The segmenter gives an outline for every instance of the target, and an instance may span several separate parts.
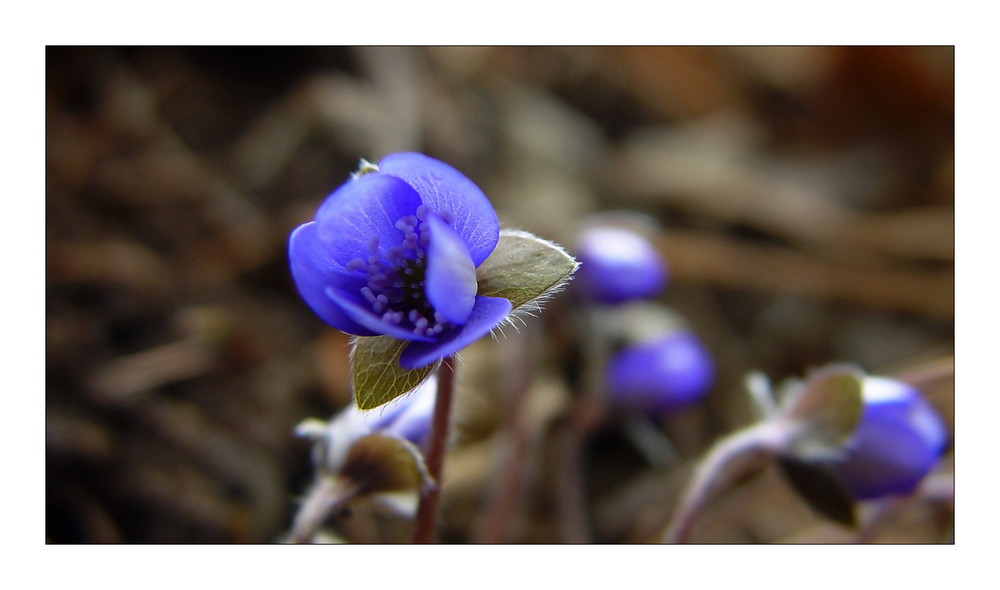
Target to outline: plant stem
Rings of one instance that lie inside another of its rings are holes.
[[[340,485],[336,479],[326,474],[321,474],[309,492],[299,511],[296,516],[290,536],[290,541],[294,543],[312,543],[320,527],[328,515],[336,508],[342,505],[352,498],[358,490],[356,486],[346,487]]]
[[[698,512],[711,498],[724,482],[733,480],[738,472],[746,470],[748,465],[736,465],[737,460],[745,460],[764,451],[775,449],[782,431],[773,422],[762,422],[736,432],[717,442],[699,463],[675,513],[662,538],[663,543],[684,543],[688,539]]]
[[[449,356],[442,363],[438,371],[438,384],[430,438],[426,458],[426,464],[430,477],[434,480],[434,485],[422,487],[412,542],[425,544],[433,542],[442,482],[444,459],[449,437],[449,425],[454,387],[455,370],[453,357]]]

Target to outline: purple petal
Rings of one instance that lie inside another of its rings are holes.
[[[405,403],[393,403],[408,397],[405,395],[397,398],[377,408],[369,410],[359,410],[356,405],[352,404],[349,409],[361,414],[363,423],[372,431],[384,429],[394,420],[403,413],[406,408]]]
[[[466,245],[453,228],[437,215],[431,214],[428,219],[430,234],[430,242],[428,248],[425,290],[427,298],[434,308],[449,321],[456,324],[465,324],[473,308],[478,287],[475,268]]]
[[[863,393],[865,405],[863,414],[848,448],[846,458],[835,467],[855,497],[863,500],[889,495],[911,493],[934,467],[948,443],[948,431],[931,405],[922,398],[917,390],[905,384],[885,377],[865,377]]]
[[[877,376],[865,376],[863,384],[863,397],[865,405],[864,420],[888,422],[893,421],[905,423],[922,437],[937,452],[943,452],[948,443],[948,433],[944,424],[933,408],[922,396],[918,389],[906,383],[885,377]]]
[[[333,327],[348,333],[363,336],[372,336],[378,334],[354,321],[345,311],[326,295],[326,290],[331,287],[348,292],[358,292],[366,283],[365,277],[356,273],[348,273],[341,265],[334,261],[328,247],[319,240],[318,230],[316,222],[309,222],[298,227],[289,237],[289,258],[292,275],[299,292],[309,307],[325,322]]]
[[[379,162],[380,173],[397,177],[405,181],[417,191],[425,204],[433,211],[444,216],[454,215],[453,227],[467,245],[475,267],[481,264],[495,248],[499,238],[499,222],[494,209],[481,189],[465,176],[447,164],[421,154],[413,153],[400,153],[387,156]]]
[[[400,355],[400,366],[409,370],[419,368],[457,352],[488,333],[503,321],[511,311],[512,305],[507,299],[481,296],[476,296],[475,304],[466,324],[447,334],[436,342],[413,342]]]
[[[436,402],[437,384],[436,376],[432,376],[415,391],[401,398],[405,400],[402,411],[394,414],[392,420],[383,428],[387,432],[406,439],[418,445],[423,442],[430,430],[434,408]]]
[[[914,490],[926,474],[932,470],[939,455],[932,450],[920,436],[905,424],[892,422],[871,424],[862,422],[852,441],[857,447],[848,457],[846,463],[838,466],[838,470],[854,497],[863,500],[894,494],[907,494]]]
[[[385,321],[380,317],[374,314],[361,295],[359,291],[343,291],[333,288],[328,288],[325,292],[326,296],[346,313],[350,319],[371,331],[372,334],[381,334],[404,340],[432,341],[426,337],[417,335],[407,328]]]
[[[316,217],[320,239],[329,245],[331,253],[337,262],[344,265],[357,258],[368,260],[373,242],[383,249],[400,244],[404,236],[396,227],[396,223],[403,217],[414,215],[421,202],[420,197],[413,188],[396,177],[372,172],[350,180],[329,196],[317,212]]]

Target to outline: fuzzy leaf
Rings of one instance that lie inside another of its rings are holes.
[[[579,265],[576,260],[558,245],[525,232],[516,230],[502,230],[499,242],[493,252],[477,269],[478,295],[506,298],[511,302],[514,310],[522,306],[554,293],[564,286]]]
[[[403,369],[399,363],[399,357],[409,342],[385,336],[356,338],[351,359],[352,377],[355,401],[358,408],[362,410],[371,410],[413,390],[426,380],[436,369],[439,363],[433,363],[427,366],[412,370]]]
[[[796,433],[790,450],[793,455],[804,459],[836,456],[842,452],[843,444],[852,436],[861,417],[863,408],[861,375],[858,370],[847,366],[831,366],[816,372],[798,389],[790,393],[783,403],[782,410],[783,416],[794,424]]]

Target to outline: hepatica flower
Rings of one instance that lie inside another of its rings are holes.
[[[416,509],[420,486],[434,485],[424,462],[423,447],[430,430],[436,390],[435,378],[431,377],[410,395],[395,399],[376,411],[361,411],[355,405],[345,408],[328,422],[312,419],[304,421],[297,427],[297,434],[314,440],[313,459],[316,469],[316,479],[296,518],[291,537],[300,542],[312,541],[319,526],[333,509],[357,497],[363,496],[403,516],[412,516]]]
[[[301,225],[290,237],[291,269],[300,293],[315,312],[330,325],[348,333],[363,336],[385,335],[412,343],[399,358],[402,368],[414,369],[436,361],[489,332],[509,314],[512,306],[507,299],[477,296],[476,268],[492,253],[499,240],[499,222],[493,208],[478,187],[451,167],[420,154],[396,154],[380,161],[377,172],[358,175],[329,196],[317,212],[315,221]]]
[[[605,304],[617,304],[632,300],[655,297],[662,291],[667,281],[667,265],[652,244],[640,233],[629,228],[612,224],[595,224],[584,229],[579,236],[576,251],[582,264],[576,283],[579,291],[589,300]]]
[[[695,403],[706,396],[714,382],[714,365],[709,353],[699,339],[690,332],[680,331],[672,333],[666,333],[646,341],[627,346],[614,355],[610,361],[606,373],[606,385],[610,401],[617,406],[655,414],[665,414]]]
[[[948,443],[948,434],[940,418],[915,388],[891,378],[869,375],[853,365],[832,364],[816,370],[804,381],[789,379],[776,394],[781,403],[776,408],[767,401],[771,396],[765,376],[759,375],[748,380],[748,386],[767,418],[762,424],[763,438],[783,460],[783,466],[792,483],[805,499],[824,514],[846,524],[854,524],[852,500],[864,500],[912,492],[935,465]]]
[[[289,255],[292,274],[301,295],[314,312],[329,325],[358,337],[352,359],[356,402],[364,409],[375,407],[415,388],[432,372],[437,363],[500,326],[515,309],[535,303],[564,284],[578,264],[558,246],[523,232],[501,232],[497,216],[487,197],[473,182],[447,164],[421,154],[401,153],[384,157],[377,166],[364,162],[360,171],[327,198],[316,213],[315,220],[299,226],[289,237]]]
[[[430,429],[435,397],[436,379],[432,376],[410,395],[401,397],[389,402],[376,411],[362,411],[353,405],[345,408],[328,422],[311,419],[304,422],[297,429],[298,434],[313,439],[316,443],[314,461],[320,469],[336,474],[344,471],[348,464],[348,456],[355,444],[371,435],[391,438],[407,448],[420,462],[422,449]]]
[[[762,373],[749,374],[746,385],[762,419],[717,441],[698,465],[671,526],[664,535],[664,541],[679,542],[687,536],[695,514],[723,478],[735,479],[734,473],[747,470],[748,458],[756,457],[759,469],[762,457],[777,459],[790,484],[818,513],[848,526],[856,526],[855,501],[912,492],[933,468],[948,444],[948,434],[940,418],[914,387],[889,378],[868,375],[852,364],[834,363],[814,370],[804,379],[788,379],[775,391]]]
[[[870,499],[890,495],[910,493],[934,467],[948,443],[947,431],[939,416],[914,388],[904,383],[883,377],[866,376],[862,384],[863,411],[853,437],[847,446],[845,458],[834,467],[854,497],[861,499]]]

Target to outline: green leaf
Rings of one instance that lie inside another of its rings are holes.
[[[577,261],[558,245],[523,231],[515,230],[502,230],[497,247],[493,252],[477,269],[478,295],[500,297],[510,300],[514,310],[527,304],[538,303],[564,286],[579,265]]]
[[[436,369],[439,363],[435,363],[418,369],[410,370],[403,369],[399,364],[399,357],[409,342],[385,336],[358,337],[355,342],[351,359],[352,377],[355,401],[358,408],[362,410],[371,410],[414,390],[428,378]]]
[[[844,443],[852,436],[861,417],[863,408],[861,372],[853,367],[841,365],[833,365],[815,372],[797,389],[789,393],[782,403],[782,417],[792,423],[795,433],[789,449],[795,456],[806,459],[835,457],[842,452]]]

